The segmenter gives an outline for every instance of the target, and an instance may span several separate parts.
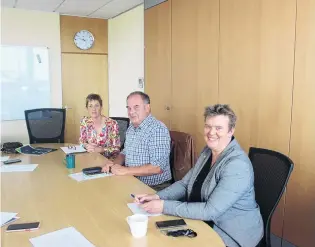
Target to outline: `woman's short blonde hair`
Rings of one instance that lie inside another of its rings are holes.
[[[232,130],[230,129],[235,128],[236,124],[237,117],[234,112],[230,107],[229,105],[225,104],[214,104],[216,105],[208,106],[205,109],[204,116],[205,122],[208,117],[220,116],[218,115],[228,116],[229,120],[229,130]]]

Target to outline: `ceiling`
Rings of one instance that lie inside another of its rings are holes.
[[[137,6],[143,3],[145,0],[1,0],[1,6],[5,7],[35,10],[50,12],[57,12],[63,15],[67,15],[80,16],[94,18],[100,18],[107,19],[112,18]]]

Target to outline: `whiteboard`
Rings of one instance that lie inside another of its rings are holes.
[[[25,119],[24,110],[39,108],[51,108],[50,89],[49,54],[48,47],[17,46],[1,45],[1,121]]]

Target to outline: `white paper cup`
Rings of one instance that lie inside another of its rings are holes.
[[[128,216],[126,219],[129,225],[131,233],[134,238],[140,238],[145,236],[147,232],[148,222],[148,216],[140,214],[135,214],[131,216]]]

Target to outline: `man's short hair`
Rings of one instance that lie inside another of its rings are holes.
[[[205,122],[208,117],[220,116],[218,115],[228,116],[229,120],[229,130],[232,130],[230,129],[235,128],[236,124],[237,117],[234,112],[230,107],[229,105],[225,104],[214,104],[216,105],[208,106],[205,109],[204,116]]]
[[[132,96],[137,95],[141,96],[142,99],[145,104],[150,104],[150,98],[147,94],[140,91],[135,91],[131,93],[127,96],[127,100]]]

